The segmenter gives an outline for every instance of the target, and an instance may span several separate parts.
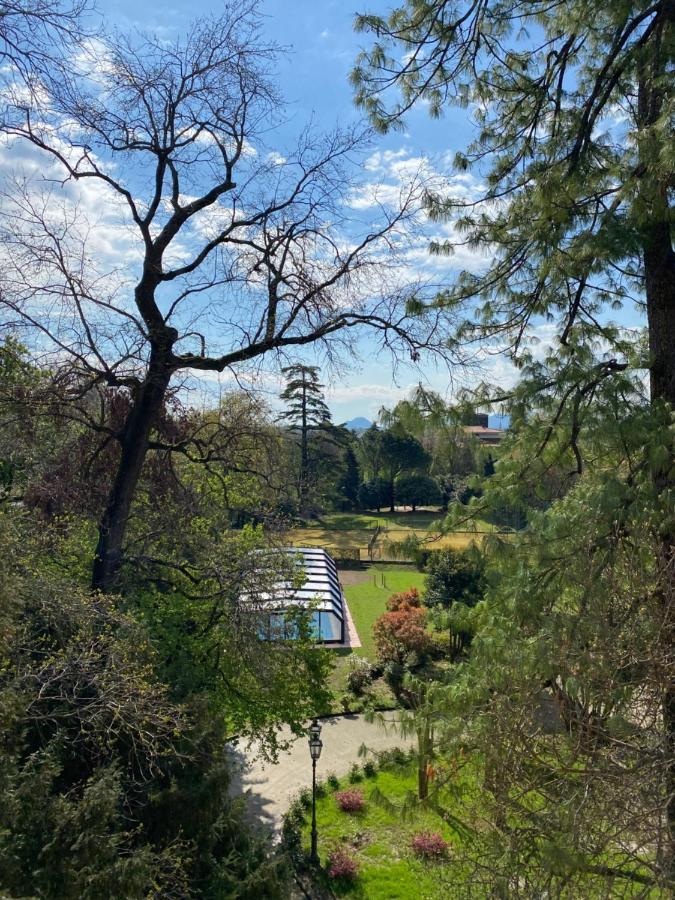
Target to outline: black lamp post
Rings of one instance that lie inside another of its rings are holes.
[[[316,763],[321,754],[322,746],[322,741],[320,740],[321,726],[315,717],[309,728],[309,746],[312,763],[312,822],[310,863],[318,866],[320,862],[317,849],[316,803]]]

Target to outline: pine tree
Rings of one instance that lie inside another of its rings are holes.
[[[305,504],[311,480],[310,434],[331,424],[331,414],[324,400],[323,385],[319,380],[319,367],[296,364],[281,370],[286,379],[286,387],[279,397],[288,404],[286,411],[279,416],[280,421],[288,422],[293,431],[299,436],[300,452],[300,460],[298,478],[298,497],[301,509]]]
[[[533,836],[549,848],[548,875],[542,866],[536,884],[524,867],[510,884],[516,892],[557,892],[555,886],[593,875],[625,885],[672,887],[675,880],[675,531],[672,417],[675,404],[675,254],[673,243],[675,2],[671,0],[608,2],[597,0],[406,0],[386,17],[361,15],[356,26],[375,35],[373,46],[362,54],[352,75],[359,102],[382,132],[401,126],[403,115],[421,99],[435,118],[449,105],[474,108],[476,140],[455,157],[456,174],[474,181],[474,197],[430,196],[430,217],[452,224],[461,244],[490,250],[491,262],[478,273],[462,272],[438,294],[437,303],[453,309],[462,322],[454,339],[500,343],[521,371],[521,384],[506,396],[515,437],[496,474],[487,480],[481,506],[515,503],[534,487],[544,512],[532,515],[528,532],[511,546],[513,570],[493,599],[491,622],[473,651],[481,657],[466,693],[475,696],[483,678],[482,732],[500,760],[502,782],[521,793],[531,772],[526,765],[547,758],[547,784],[569,793],[533,819]],[[543,674],[561,705],[574,741],[537,748],[522,724],[540,701],[535,684]],[[647,313],[644,339],[611,323],[611,311],[635,304]],[[555,348],[542,360],[531,354],[529,338],[542,319],[555,331]],[[564,747],[582,755],[592,746],[592,763],[575,786],[565,773]],[[619,722],[624,757],[613,754]],[[453,252],[450,241],[432,246],[434,254]],[[556,472],[557,493],[548,492],[546,478]],[[643,397],[643,371],[649,371],[650,397]],[[516,720],[527,740],[521,745],[511,724]],[[607,840],[618,850],[608,865]],[[499,400],[487,387],[479,399]],[[508,864],[518,866],[514,842]]]

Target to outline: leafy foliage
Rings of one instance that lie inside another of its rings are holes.
[[[403,664],[409,655],[413,653],[421,657],[427,653],[431,645],[431,636],[426,629],[426,612],[420,608],[408,606],[397,611],[386,612],[374,623],[373,630],[378,657],[383,663],[394,663]]]
[[[267,849],[242,828],[240,813],[228,798],[229,777],[223,752],[224,728],[205,703],[193,698],[190,707],[176,704],[155,674],[156,658],[145,629],[121,612],[111,597],[87,595],[71,578],[42,575],[24,548],[31,533],[24,528],[18,533],[3,513],[0,517],[0,591],[4,616],[0,638],[0,716],[3,723],[0,759],[0,784],[5,800],[0,811],[0,887],[10,895],[61,898],[217,896],[254,897],[258,888],[282,896],[283,871]]]
[[[475,552],[457,552],[450,550],[431,552],[426,568],[427,576],[424,594],[425,604],[429,607],[439,607],[448,608],[454,603],[460,603],[473,607],[483,596],[486,587],[485,574],[485,564],[483,558]]]

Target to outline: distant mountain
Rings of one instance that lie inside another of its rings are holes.
[[[366,430],[371,427],[373,423],[365,417],[359,416],[350,420],[345,423],[346,428],[352,431],[358,432]]]

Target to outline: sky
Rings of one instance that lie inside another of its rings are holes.
[[[367,39],[352,30],[356,12],[386,12],[392,3],[381,0],[353,0],[268,0],[260,3],[268,37],[283,48],[275,65],[279,88],[287,104],[285,121],[278,127],[278,147],[289,144],[309,121],[319,131],[363,121],[353,102],[348,77],[357,53]],[[374,420],[381,405],[392,406],[420,382],[448,397],[462,385],[469,383],[479,375],[447,370],[446,366],[424,357],[418,365],[399,364],[394,372],[389,354],[376,354],[374,343],[365,335],[359,339],[357,360],[346,360],[340,371],[322,370],[328,400],[335,422],[362,415]],[[375,139],[369,161],[375,179],[394,185],[421,160],[436,173],[449,170],[451,156],[468,142],[472,131],[467,112],[450,110],[440,123],[430,121],[423,108],[408,115],[405,131]],[[126,30],[157,30],[168,38],[183,31],[195,15],[218,14],[222,6],[209,0],[178,0],[167,4],[151,0],[141,3],[130,0],[100,0],[98,6],[108,22]],[[281,384],[272,367],[257,384],[273,403]],[[441,283],[449,270],[462,268],[467,261],[460,256],[445,264],[435,263],[434,279]],[[509,368],[505,361],[496,361],[491,370],[499,380]],[[415,249],[420,265],[428,266],[425,240]],[[218,380],[223,389],[230,387],[227,376]]]
[[[265,0],[259,4],[267,39],[282,47],[272,73],[286,104],[284,116],[265,140],[273,153],[291,145],[309,122],[318,133],[363,121],[354,105],[348,77],[358,51],[368,37],[355,34],[352,23],[357,12],[385,13],[395,0],[295,0]],[[341,366],[322,370],[328,402],[337,423],[360,415],[374,420],[381,405],[392,406],[420,382],[449,399],[461,388],[485,379],[503,388],[515,381],[516,373],[504,357],[490,357],[479,370],[450,369],[426,356],[415,367],[404,360],[394,367],[387,353],[378,353],[374,340],[365,334],[359,339],[356,359],[344,359]],[[429,178],[441,178],[452,172],[452,157],[470,142],[473,131],[469,111],[449,108],[441,120],[431,120],[422,107],[407,114],[404,130],[374,140],[360,161],[363,185],[350,201],[354,215],[367,217],[373,207],[373,190],[395,193],[419,168]],[[210,0],[176,0],[168,4],[154,0],[99,0],[98,7],[109,24],[126,31],[152,31],[169,40],[185,32],[194,16],[222,13],[223,6]],[[452,226],[436,226],[433,231],[419,233],[406,256],[406,264],[440,286],[461,269],[478,270],[487,263],[485,258],[464,250],[448,258],[430,258],[427,252],[428,239],[449,237]],[[282,386],[278,372],[271,363],[253,383],[274,404]],[[196,391],[210,397],[235,386],[232,373],[202,378]],[[478,175],[453,175],[453,192],[470,194],[479,188]],[[543,324],[538,335],[543,347],[551,337],[551,327]],[[121,232],[114,252],[127,253]],[[134,253],[129,249],[129,266],[133,265]],[[304,361],[320,362],[308,354]],[[101,202],[92,196],[90,206]]]

